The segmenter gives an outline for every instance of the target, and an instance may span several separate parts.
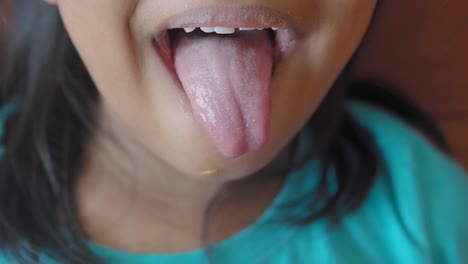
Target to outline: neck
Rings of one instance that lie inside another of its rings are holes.
[[[202,229],[210,202],[220,193],[226,193],[226,186],[231,186],[228,199],[223,200],[222,206],[217,206],[217,215],[222,217],[213,216],[213,221],[221,232],[216,232],[212,239],[215,242],[226,238],[252,224],[265,209],[281,187],[282,178],[271,173],[282,171],[271,165],[255,175],[231,184],[216,180],[198,180],[182,174],[163,161],[152,155],[144,148],[114,127],[97,130],[106,132],[97,132],[89,144],[87,161],[79,182],[77,195],[80,216],[85,230],[90,239],[100,244],[125,251],[145,253],[152,252],[170,253],[190,250],[201,247],[204,243],[201,239],[203,234]],[[282,166],[284,162],[273,162],[274,164]],[[282,154],[277,160],[285,161]]]

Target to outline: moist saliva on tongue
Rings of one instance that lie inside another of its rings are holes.
[[[188,34],[178,30],[173,39],[173,55],[176,72],[191,103],[194,115],[218,150],[226,157],[237,157],[248,152],[258,150],[267,142],[269,133],[271,104],[270,99],[270,91],[273,63],[273,45],[268,31],[264,30],[233,34],[229,35],[206,34],[199,32]]]

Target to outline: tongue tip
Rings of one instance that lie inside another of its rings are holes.
[[[266,145],[267,141],[267,137],[263,137],[263,139],[257,142],[250,144],[244,144],[235,146],[228,146],[220,144],[216,145],[218,149],[224,157],[229,158],[237,158],[246,154],[257,151],[261,149]]]
[[[230,150],[228,151],[224,150],[220,150],[222,155],[226,158],[238,158],[248,152],[245,150],[232,151]]]
[[[252,152],[259,150],[261,148],[255,149],[249,149],[245,147],[246,148],[236,149],[230,149],[228,150],[224,149],[220,149],[221,154],[225,157],[228,158],[237,158],[246,154]]]

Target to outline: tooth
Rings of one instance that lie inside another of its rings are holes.
[[[188,28],[184,28],[184,29],[186,33],[190,33],[194,31],[196,28],[194,27],[190,27]]]
[[[235,28],[223,27],[215,27],[215,29],[214,29],[217,34],[231,34],[235,33]]]
[[[257,28],[257,30],[263,30],[265,28]]]
[[[276,28],[272,27],[272,30],[276,31],[280,28]]]
[[[241,28],[243,27],[239,28],[239,30],[244,31],[250,30],[254,30],[256,28]]]
[[[213,27],[201,27],[201,30],[206,33],[211,33],[215,31],[215,28]]]

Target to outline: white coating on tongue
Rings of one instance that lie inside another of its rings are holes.
[[[229,37],[214,35],[178,34],[173,46],[175,69],[190,101],[196,118],[221,153],[227,157],[236,157],[250,151],[256,151],[267,142],[270,118],[270,87],[273,62],[273,46],[266,31],[259,31],[255,33]]]

